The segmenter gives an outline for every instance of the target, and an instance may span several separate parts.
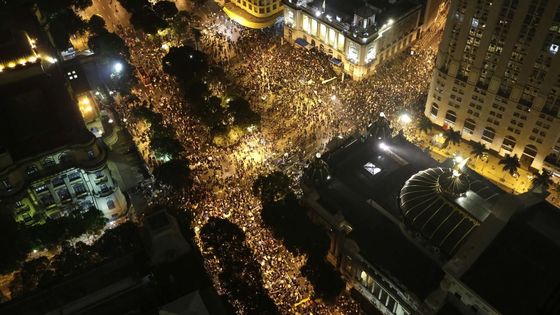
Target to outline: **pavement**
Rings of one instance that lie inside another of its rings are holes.
[[[141,188],[144,183],[149,182],[151,178],[147,170],[143,160],[139,154],[132,140],[132,138],[124,128],[117,128],[118,136],[118,141],[114,144],[109,152],[108,166],[114,178],[123,192],[128,196],[128,200],[131,204],[131,210],[128,215],[140,213],[147,208],[148,204],[147,200],[148,198]]]

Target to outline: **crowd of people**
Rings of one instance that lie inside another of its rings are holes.
[[[299,49],[281,41],[271,30],[260,31],[244,29],[226,21],[222,14],[212,13],[192,22],[191,26],[201,30],[201,38],[172,38],[178,34],[169,34],[170,38],[145,40],[141,34],[130,29],[120,29],[119,33],[126,42],[131,53],[131,61],[137,68],[141,85],[132,92],[139,99],[135,102],[120,102],[118,106],[122,117],[130,118],[130,110],[142,102],[163,115],[165,123],[173,127],[185,149],[185,157],[190,161],[195,183],[191,191],[167,196],[181,203],[195,213],[194,228],[198,232],[210,217],[226,218],[241,227],[246,235],[246,241],[260,264],[265,288],[282,313],[347,314],[359,314],[359,306],[345,292],[334,305],[328,305],[321,301],[312,299],[313,288],[299,270],[305,263],[306,257],[292,254],[264,226],[260,216],[261,202],[252,193],[251,187],[258,175],[269,173],[282,165],[296,186],[303,166],[312,155],[322,150],[331,139],[361,132],[382,110],[388,117],[396,117],[401,110],[414,114],[410,104],[426,93],[436,51],[429,39],[418,43],[413,55],[405,51],[394,60],[378,68],[374,76],[363,81],[344,80],[324,55],[318,52]],[[262,116],[260,127],[244,136],[238,144],[226,147],[213,146],[209,142],[206,128],[190,113],[175,79],[162,72],[161,60],[165,54],[167,43],[196,45],[207,54],[214,65],[223,66],[226,77],[223,84],[233,84]],[[133,119],[127,119],[127,126],[140,145],[147,161],[153,166],[158,163],[145,144],[148,139],[149,128],[138,128]],[[216,286],[221,290],[217,276],[221,267],[219,262],[199,242],[207,270],[214,278]],[[322,82],[335,77],[328,83]]]

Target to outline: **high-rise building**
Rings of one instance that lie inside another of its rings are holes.
[[[102,142],[86,128],[84,112],[71,87],[57,63],[56,54],[46,34],[42,30],[36,18],[40,14],[23,9],[0,14],[0,203],[13,210],[16,221],[29,225],[39,224],[49,218],[54,219],[74,211],[80,211],[95,207],[102,211],[108,219],[117,219],[127,210],[127,201],[113,177],[107,165],[108,152]]]
[[[444,33],[440,47],[425,109],[425,115],[438,125],[460,131],[464,139],[480,142],[501,155],[517,155],[525,166],[540,169],[558,170],[560,151],[560,38],[560,1],[546,0],[525,1],[513,0],[482,1],[452,0],[450,6]]]
[[[264,28],[273,25],[282,15],[283,9],[282,0],[233,0],[225,2],[223,10],[226,14],[235,21],[244,26],[257,29]]]

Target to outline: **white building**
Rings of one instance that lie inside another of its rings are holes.
[[[316,1],[286,0],[284,4],[284,38],[290,42],[308,49],[315,48],[332,57],[331,62],[340,67],[354,79],[362,79],[374,73],[377,65],[388,59],[407,48],[418,38],[422,22],[423,6],[418,2],[410,0],[369,0],[365,2],[357,1]]]

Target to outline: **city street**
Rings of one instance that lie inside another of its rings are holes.
[[[202,35],[199,43],[195,43],[189,29],[176,33],[170,32],[163,38],[156,37],[147,40],[142,33],[130,29],[124,13],[118,8],[118,14],[111,14],[111,1],[95,0],[95,8],[86,9],[86,15],[100,11],[129,47],[132,63],[139,69],[142,85],[133,91],[136,96],[150,104],[153,110],[162,114],[166,123],[173,127],[186,150],[185,157],[190,161],[195,177],[195,187],[182,195],[167,196],[195,213],[194,230],[198,232],[210,217],[226,218],[240,227],[246,233],[246,240],[260,266],[265,288],[282,313],[319,314],[352,314],[360,312],[358,306],[345,292],[334,305],[328,305],[319,300],[303,300],[312,296],[312,288],[300,271],[300,267],[305,264],[306,257],[293,255],[263,225],[260,215],[260,201],[252,195],[251,187],[258,175],[267,174],[281,167],[292,179],[296,189],[303,167],[312,156],[325,149],[330,140],[364,132],[368,124],[382,112],[395,121],[401,112],[419,113],[417,108],[411,108],[426,92],[441,31],[432,32],[416,43],[413,54],[407,50],[379,69],[373,77],[359,82],[345,79],[333,69],[326,56],[314,51],[298,49],[282,41],[272,30],[248,30],[228,21],[220,11],[208,10],[187,23],[191,27],[200,28]],[[225,75],[216,86],[211,86],[212,93],[220,95],[228,88],[239,90],[261,116],[261,126],[239,139],[237,144],[224,147],[209,144],[206,128],[193,116],[182,110],[187,107],[174,79],[161,70],[161,60],[165,54],[164,44],[172,46],[183,44],[198,46],[207,54],[214,65],[223,67]],[[128,119],[126,124],[148,164],[154,166],[156,162],[147,145],[149,131]],[[217,277],[221,268],[220,263],[199,243],[207,269],[214,278],[215,286],[221,291]],[[118,106],[121,117],[130,118],[130,110],[136,105],[122,102]],[[322,81],[333,78],[327,84]]]

